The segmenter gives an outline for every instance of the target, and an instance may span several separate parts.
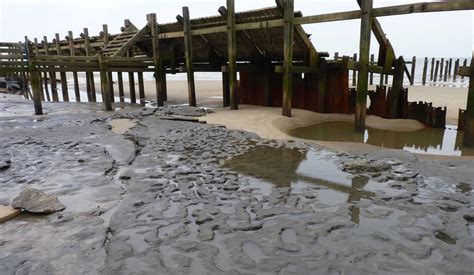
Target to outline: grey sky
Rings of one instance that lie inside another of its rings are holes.
[[[157,13],[158,22],[172,22],[181,11],[181,6],[189,6],[191,18],[216,15],[218,6],[225,5],[225,0],[214,1],[206,0],[76,0],[0,0],[0,41],[20,41],[26,34],[31,39],[37,37],[40,41],[45,34],[50,41],[57,31],[63,39],[70,29],[76,37],[82,32],[84,27],[88,27],[91,35],[98,34],[104,23],[108,24],[110,33],[119,33],[124,19],[130,19],[138,28],[146,25],[146,13]],[[474,42],[473,29],[474,23],[473,12],[461,11],[397,16],[380,18],[381,25],[394,46],[397,55],[411,56],[454,57],[468,57],[472,54]],[[312,35],[311,39],[319,51],[337,52],[350,55],[358,51],[360,19],[342,22],[305,25],[305,30]],[[302,11],[304,15],[310,15],[359,9],[355,0],[295,0],[295,9]],[[236,0],[236,11],[274,6],[274,0]],[[419,0],[374,0],[374,7],[420,2]],[[377,55],[378,49],[374,37],[371,52]]]

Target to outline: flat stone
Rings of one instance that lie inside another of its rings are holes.
[[[2,223],[11,219],[17,216],[21,213],[21,210],[13,208],[9,206],[0,205],[0,223]]]
[[[23,209],[31,213],[48,214],[64,210],[65,206],[59,202],[58,197],[54,195],[48,194],[40,190],[30,188],[21,192],[21,194],[13,200],[12,207],[19,209]]]

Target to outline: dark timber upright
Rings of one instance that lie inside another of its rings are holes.
[[[436,64],[434,76],[434,82],[437,82],[438,78],[438,73],[440,62],[438,59],[436,62]]]
[[[472,57],[470,67],[470,75],[467,105],[465,116],[464,142],[464,146],[474,147],[474,59]]]
[[[143,72],[139,72],[137,73],[138,77],[139,95],[140,105],[145,106],[145,94],[144,85]]]
[[[67,72],[61,71],[60,74],[61,83],[61,87],[63,99],[64,102],[69,102],[69,98],[67,82],[66,73]],[[59,33],[55,33],[55,38],[56,52],[58,56],[61,56],[61,52],[60,41]]]
[[[223,98],[223,107],[227,107],[230,106],[230,93],[229,76],[229,72],[225,71],[223,72],[222,72]]]
[[[444,58],[442,58],[440,62],[440,68],[439,75],[439,79],[441,82],[443,78],[444,66]]]
[[[453,74],[453,82],[455,82],[459,73],[459,69],[460,61],[458,58],[455,62]]]
[[[93,72],[86,72],[87,94],[89,103],[90,102],[96,102],[96,97],[95,84]],[[91,55],[90,50],[90,40],[87,27],[83,29],[84,35],[84,40],[85,52],[86,56],[90,56]]]
[[[283,69],[283,90],[282,113],[284,116],[291,117],[292,98],[293,90],[293,46],[294,26],[293,22],[294,18],[294,0],[286,0],[284,8],[284,60]]]
[[[57,86],[56,75],[55,71],[51,71],[50,74],[50,84],[51,88],[52,98],[54,102],[58,102],[59,100],[57,89]],[[49,52],[49,48],[48,43],[47,36],[45,36],[43,37],[44,41],[45,51],[47,55]]]
[[[423,69],[422,82],[423,87],[426,84],[427,74],[428,59],[429,58],[425,57]]]
[[[135,86],[134,73],[132,72],[128,72],[129,84],[129,88],[130,98],[131,104],[136,104],[136,93]]]
[[[230,106],[232,110],[238,109],[237,81],[236,61],[237,49],[236,33],[235,24],[235,5],[234,0],[227,0],[227,29],[228,51],[228,71],[229,69],[228,79],[230,98]]]
[[[372,19],[371,15],[373,2],[372,0],[362,0],[361,7],[362,13],[360,35],[360,49],[359,56],[357,92],[355,114],[355,130],[362,132],[365,130],[366,111],[368,87],[368,70],[369,64],[370,44],[372,23]]]
[[[389,92],[388,100],[389,104],[388,110],[389,118],[394,119],[399,118],[398,116],[400,105],[399,107],[400,99],[401,94],[402,96],[403,83],[405,63],[403,57],[399,57],[395,62],[395,66],[392,86],[391,89],[391,93]]]
[[[463,67],[466,67],[467,65],[467,60],[466,58],[463,62]],[[461,79],[464,79],[464,76],[461,76]]]
[[[414,83],[415,76],[416,62],[416,57],[415,55],[412,59],[411,70],[411,72],[410,85],[412,85],[413,87]]]
[[[150,28],[150,32],[152,37],[152,48],[153,60],[155,68],[154,74],[155,80],[157,106],[163,106],[165,99],[163,86],[165,79],[163,76],[166,76],[166,73],[164,72],[159,50],[159,44],[157,24],[157,19],[155,13],[147,14],[147,21]],[[174,57],[174,54],[171,55]]]
[[[320,113],[324,113],[325,111],[324,100],[326,92],[326,88],[327,68],[327,62],[325,59],[321,59],[320,63],[319,64],[319,71],[318,69],[319,74],[318,93],[318,112]]]
[[[40,79],[39,77],[40,84],[40,88],[41,92],[40,97],[41,101],[44,101],[45,100],[45,96],[43,92],[44,92],[43,87],[41,84],[42,83],[41,78],[41,73],[40,75]],[[37,38],[34,38],[35,51],[35,55],[39,55],[38,46],[38,42]]]
[[[78,79],[78,74],[75,70],[73,73],[74,90],[75,92],[76,102],[81,102],[80,89]],[[75,56],[75,52],[73,35],[72,31],[70,31],[68,32],[69,42],[70,56]]]
[[[194,79],[193,55],[192,37],[190,22],[189,7],[182,7],[183,15],[183,28],[184,36],[185,56],[187,75],[188,90],[189,106],[196,106],[195,82]]]
[[[112,110],[112,106],[110,88],[110,83],[109,83],[107,74],[106,69],[106,65],[105,65],[103,60],[103,56],[101,52],[98,52],[98,57],[100,69],[101,91],[102,89],[103,101],[104,108],[107,112],[108,111]]]
[[[448,78],[448,68],[449,62],[450,61],[446,60],[446,65],[445,69],[444,80],[442,81],[446,82]]]
[[[357,81],[357,76],[356,72],[357,74],[357,70],[354,69],[352,75],[352,86],[354,86],[355,88]],[[357,62],[357,54],[356,52],[353,56],[353,61],[356,62]]]
[[[430,81],[433,81],[434,79],[434,74],[435,62],[435,58],[432,58],[431,63],[431,68]]]
[[[375,58],[374,54],[371,54],[370,57],[370,64],[371,66],[374,62]],[[371,85],[373,85],[373,72],[370,72],[370,76],[369,83]]]
[[[120,102],[123,103],[125,102],[124,91],[123,81],[123,77],[122,72],[117,72],[118,89],[119,93]]]

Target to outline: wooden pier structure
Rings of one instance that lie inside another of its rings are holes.
[[[234,0],[227,0],[226,5],[217,9],[216,15],[192,20],[189,9],[184,7],[173,23],[158,23],[159,17],[153,13],[147,15],[145,24],[141,29],[126,19],[119,34],[110,34],[107,25],[103,25],[103,31],[98,35],[90,37],[87,28],[76,38],[71,31],[63,40],[58,33],[50,43],[45,36],[40,43],[36,38],[32,41],[25,37],[24,43],[0,43],[0,74],[16,74],[31,83],[35,114],[42,115],[42,100],[59,101],[58,88],[61,92],[63,101],[69,101],[67,73],[71,73],[76,102],[97,102],[96,89],[100,89],[104,110],[113,110],[115,101],[113,72],[117,75],[119,102],[124,103],[123,73],[128,73],[131,103],[145,104],[145,98],[143,74],[150,71],[154,74],[156,85],[156,106],[162,106],[167,99],[166,74],[187,73],[189,105],[196,106],[195,72],[221,72],[223,82],[223,106],[238,109],[239,104],[251,104],[282,107],[282,115],[291,116],[291,108],[298,108],[327,113],[355,113],[355,129],[362,132],[365,128],[368,95],[374,98],[368,113],[388,118],[407,118],[411,112],[423,122],[434,121],[430,126],[444,127],[442,115],[445,110],[414,104],[410,107],[403,84],[405,74],[413,85],[416,59],[408,60],[396,55],[392,44],[386,36],[378,19],[382,17],[419,13],[468,10],[474,10],[474,2],[470,0],[457,0],[442,2],[430,2],[373,8],[373,0],[355,0],[361,9],[350,11],[305,16],[300,12],[294,10],[294,0],[275,0],[277,6],[235,13]],[[360,19],[360,52],[352,57],[338,55],[331,60],[326,52],[318,52],[302,25]],[[474,146],[474,64],[461,66],[459,59],[455,64],[454,75],[470,77],[469,100],[464,116],[465,145]],[[452,60],[436,61],[436,71],[432,59],[430,79],[437,80],[438,66],[445,72],[444,78],[452,74]],[[81,98],[78,75],[85,73],[87,98]],[[379,46],[378,58],[370,54],[371,37],[373,33]],[[380,87],[375,91],[369,91],[369,84],[373,84],[373,74],[380,74]],[[389,74],[393,79],[391,88],[382,87],[384,76],[386,85]],[[423,73],[423,83],[428,76],[427,64],[429,60],[425,59]],[[100,87],[95,87],[94,72],[100,74]],[[349,70],[353,71],[352,85],[357,89],[349,89]],[[427,110],[424,117],[414,110]],[[135,79],[138,83],[138,99],[135,90]],[[60,87],[58,87],[57,72],[59,76]],[[407,64],[412,64],[410,71]]]

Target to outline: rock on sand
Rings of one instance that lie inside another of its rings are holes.
[[[57,196],[48,194],[40,190],[30,188],[21,192],[21,194],[13,200],[12,207],[19,209],[23,209],[31,213],[44,214],[48,214],[64,210],[65,206],[59,202]]]

